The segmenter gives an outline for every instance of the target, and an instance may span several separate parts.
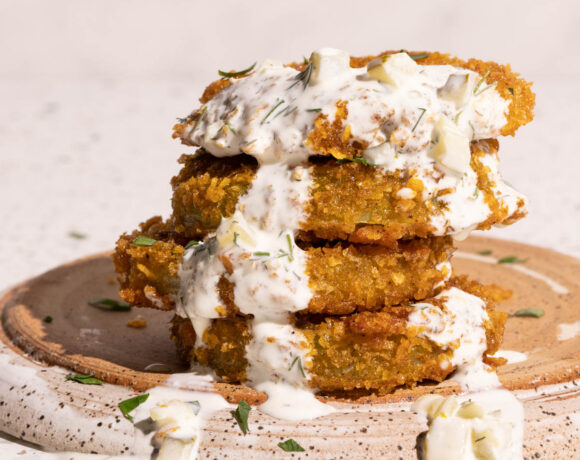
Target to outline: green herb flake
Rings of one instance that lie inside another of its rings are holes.
[[[270,253],[268,252],[253,252],[253,255],[259,257],[269,257],[270,255]]]
[[[140,395],[130,398],[119,403],[118,406],[123,414],[125,418],[133,422],[133,417],[129,414],[140,405],[147,401],[149,394]]]
[[[103,385],[104,382],[94,377],[94,374],[87,374],[89,375],[81,374],[66,374],[66,380],[74,381],[81,384],[90,385]]]
[[[508,92],[509,91],[511,95],[514,95],[514,89],[512,88],[508,88]]]
[[[487,90],[497,85],[498,83],[499,82],[494,82],[488,85],[484,88],[479,91],[480,92],[475,93],[475,96],[477,96],[481,94]]]
[[[257,63],[258,62],[254,62],[251,66],[247,68],[240,71],[234,72],[227,72],[220,70],[218,70],[218,74],[223,77],[226,78],[231,78],[236,77],[247,74],[253,70]]]
[[[476,442],[476,443],[481,441],[487,438],[484,436],[482,437],[481,437],[475,440],[474,442]]]
[[[249,432],[248,419],[249,414],[251,410],[251,406],[244,400],[241,400],[238,405],[235,411],[231,411],[232,416],[233,416],[244,435],[245,435]]]
[[[305,89],[308,85],[311,77],[313,66],[312,62],[310,60],[306,66],[306,68],[298,74],[296,75],[295,80],[295,82],[287,89],[290,89],[300,82],[304,83],[303,84],[303,89]]]
[[[424,59],[430,56],[430,54],[429,53],[425,53],[411,54],[405,51],[412,59],[416,61],[419,60]]]
[[[260,125],[263,125],[269,117],[279,106],[285,102],[283,99],[278,99],[276,103],[272,108],[265,116],[260,123]]]
[[[68,233],[68,236],[74,239],[80,239],[78,240],[86,239],[87,237],[87,235],[83,233],[76,231],[73,230]]]
[[[300,356],[296,356],[292,362],[288,369],[290,372],[296,363],[298,364],[298,367],[303,377],[306,378],[306,374],[305,374],[304,370]]]
[[[336,160],[338,164],[344,164],[350,162],[359,163],[365,165],[365,166],[376,167],[376,164],[369,161],[363,157],[358,157],[354,158],[348,158]]]
[[[233,237],[233,241],[234,245],[238,246],[239,247],[237,240],[239,236],[239,233],[238,232],[234,232]]]
[[[224,127],[226,127],[235,135],[237,135],[237,130],[231,126],[232,125],[228,122],[225,122],[224,125]]]
[[[133,240],[133,245],[138,246],[144,246],[149,247],[147,246],[152,246],[157,240],[154,239],[149,237],[140,235],[140,236],[136,237],[134,241]]]
[[[199,401],[195,400],[196,401],[191,401],[186,403],[191,407],[193,411],[196,416],[198,415],[201,409],[201,405]]]
[[[201,122],[207,111],[207,106],[204,106],[199,116],[196,120],[192,128],[190,133],[192,133],[195,131],[199,124]]]
[[[485,79],[489,76],[490,72],[490,70],[487,70],[487,71],[483,76],[478,82],[474,88],[473,92],[474,96],[478,91],[480,87],[485,81]]]
[[[518,256],[509,256],[499,259],[497,263],[500,264],[520,263],[524,263],[526,260],[527,259],[523,259],[516,257]]]
[[[543,317],[545,313],[544,310],[533,308],[528,308],[524,309],[520,309],[510,316],[515,317],[531,317],[538,318]]]
[[[479,189],[480,188],[476,187],[473,193],[473,196],[475,199],[478,198],[479,194]]]
[[[181,124],[186,124],[188,121],[189,119],[189,115],[188,117],[180,118],[182,117],[177,117],[176,120]]]
[[[309,109],[306,109],[306,112],[321,112],[322,110],[322,108],[313,108]]]
[[[422,118],[425,113],[427,109],[423,108],[418,108],[418,110],[422,111],[420,116],[418,118],[411,131],[412,132],[414,132]]]
[[[492,250],[488,249],[480,251],[478,251],[478,254],[481,255],[490,255],[492,254]]]
[[[290,234],[287,234],[286,236],[289,249],[288,259],[290,263],[291,262],[294,260],[293,251],[293,243]]]
[[[48,323],[52,323],[53,319],[53,317],[49,315],[48,315],[43,318],[43,322]]]
[[[112,299],[108,298],[100,298],[102,299],[97,299],[89,301],[88,304],[91,306],[111,311],[131,311],[131,305],[125,302]]]
[[[186,250],[199,245],[200,243],[201,242],[194,240],[192,240],[188,242],[184,248]]]
[[[288,440],[278,443],[278,446],[283,450],[287,452],[304,452],[305,450],[303,447],[294,440],[290,438]]]

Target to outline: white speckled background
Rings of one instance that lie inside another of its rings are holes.
[[[176,158],[186,149],[170,136],[175,117],[187,114],[195,105],[205,85],[217,77],[217,69],[241,68],[269,56],[286,62],[308,54],[320,45],[343,48],[355,55],[379,52],[384,49],[441,50],[457,55],[512,63],[512,67],[534,83],[537,100],[536,121],[518,131],[517,138],[501,140],[502,169],[507,180],[532,199],[529,218],[511,227],[492,231],[491,235],[545,246],[580,257],[580,192],[580,154],[577,150],[578,116],[580,109],[580,9],[575,1],[438,1],[390,2],[384,0],[360,1],[233,1],[209,2],[149,0],[52,1],[34,0],[2,0],[0,7],[0,216],[3,222],[0,243],[0,290],[69,260],[112,248],[117,236],[153,214],[168,215],[170,208],[169,178],[177,171]],[[69,236],[71,230],[87,236],[83,240]]]

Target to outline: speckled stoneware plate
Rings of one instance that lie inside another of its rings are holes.
[[[168,333],[170,313],[148,310],[121,312],[102,311],[87,304],[90,299],[116,296],[113,267],[108,254],[99,254],[57,268],[10,290],[0,302],[3,329],[0,333],[0,429],[19,438],[56,449],[108,454],[147,453],[151,447],[138,443],[138,429],[120,415],[116,403],[165,381],[167,373],[148,372],[144,369],[163,369],[170,373],[186,370],[177,358]],[[461,244],[453,260],[455,270],[486,283],[496,282],[514,291],[514,297],[501,305],[501,309],[512,313],[525,307],[545,310],[542,318],[509,318],[502,349],[526,354],[527,360],[503,366],[498,373],[504,386],[515,391],[526,411],[524,449],[525,457],[547,459],[578,458],[580,441],[580,383],[580,375],[580,261],[546,249],[489,238],[472,237]],[[200,453],[202,458],[277,458],[283,455],[295,458],[357,458],[414,459],[416,436],[426,428],[423,418],[410,410],[411,401],[428,392],[447,393],[461,391],[452,381],[437,385],[420,386],[412,390],[400,390],[385,398],[366,398],[355,401],[331,401],[340,411],[318,419],[298,423],[276,420],[254,409],[250,416],[251,433],[243,437],[228,410],[218,411],[206,425]],[[233,403],[242,398],[256,404],[264,400],[264,395],[243,386],[216,384],[214,389]],[[92,373],[109,384],[101,386],[80,385],[65,379],[67,369],[82,373]],[[307,449],[305,453],[284,454],[276,445],[291,436]],[[147,319],[147,327],[142,329],[127,328],[127,321],[139,314]],[[519,264],[498,264],[497,259],[514,255],[526,262]]]

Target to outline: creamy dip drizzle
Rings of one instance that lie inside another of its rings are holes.
[[[555,292],[559,294],[568,294],[569,290],[564,286],[560,284],[551,278],[528,267],[516,264],[504,264],[503,266],[523,273],[528,276],[544,282]],[[485,256],[477,254],[474,254],[462,251],[454,251],[454,256],[461,258],[468,259],[480,262],[492,264],[498,264],[499,259],[489,256]]]
[[[261,164],[279,162],[290,164],[299,164],[315,153],[309,148],[306,142],[318,116],[324,113],[332,123],[335,115],[337,101],[348,101],[348,114],[343,124],[350,127],[351,139],[371,148],[389,142],[398,153],[411,153],[426,149],[431,143],[438,120],[442,116],[457,122],[456,126],[470,141],[497,137],[506,122],[505,114],[509,105],[493,87],[482,90],[488,86],[476,72],[447,65],[417,65],[405,52],[388,58],[385,63],[377,62],[361,68],[350,68],[348,53],[340,50],[325,48],[314,52],[310,59],[311,75],[303,74],[276,61],[266,61],[245,78],[234,79],[202,108],[204,115],[200,121],[191,124],[184,134],[186,140],[202,147],[217,157],[235,155],[244,152],[257,158]],[[384,66],[383,74],[376,70]]]

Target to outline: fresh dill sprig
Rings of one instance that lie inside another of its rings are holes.
[[[204,116],[207,111],[207,106],[204,106],[199,116],[195,122],[191,131],[193,133],[198,126]]]
[[[303,368],[302,362],[300,356],[296,356],[292,362],[288,369],[290,372],[296,363],[298,364],[298,367],[301,373],[304,378],[306,377],[306,375]]]
[[[313,67],[311,60],[306,66],[306,68],[298,74],[296,75],[295,80],[295,82],[287,89],[290,89],[300,82],[302,82],[303,86],[303,90],[304,89],[308,86],[311,76]]]
[[[259,252],[253,252],[253,255],[257,257],[269,257],[270,255],[270,253],[268,252],[261,252],[257,251]]]
[[[309,109],[306,109],[306,112],[321,112],[322,110],[322,108],[313,108]]]
[[[484,82],[487,77],[490,73],[490,70],[487,70],[487,71],[483,76],[478,82],[474,88],[473,93],[475,95],[479,89],[480,87]]]
[[[425,113],[427,109],[423,108],[419,108],[418,110],[422,111],[420,116],[419,116],[412,129],[411,132],[414,132],[422,118]]]
[[[263,125],[271,114],[282,104],[285,103],[284,99],[278,99],[277,102],[272,108],[266,115],[262,120],[259,125]]]
[[[497,82],[493,82],[482,89],[478,92],[473,95],[476,96],[477,96],[481,94],[487,90],[497,85],[499,83]]]
[[[294,260],[293,253],[293,245],[292,240],[290,234],[287,234],[286,236],[289,249],[288,259],[290,263],[291,262]]]
[[[226,78],[230,78],[240,76],[245,74],[253,70],[257,63],[258,62],[254,62],[251,66],[247,68],[240,71],[234,72],[227,72],[220,70],[218,70],[218,74],[223,77]]]

